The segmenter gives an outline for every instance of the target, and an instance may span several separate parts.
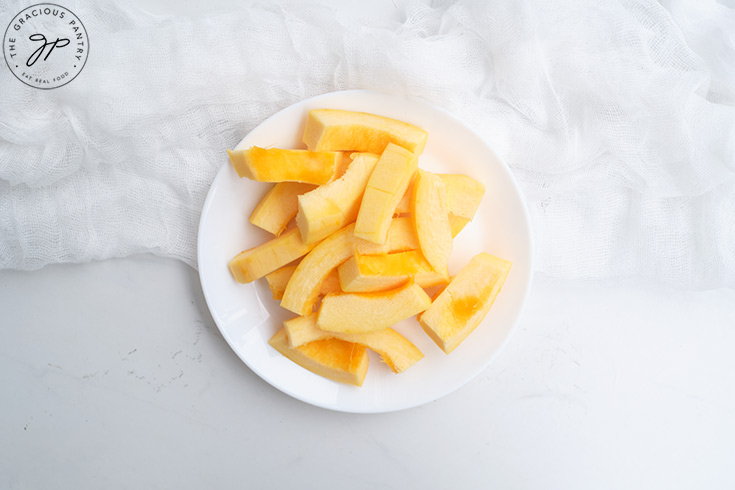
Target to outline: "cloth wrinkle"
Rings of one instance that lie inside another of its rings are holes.
[[[371,89],[433,103],[465,121],[500,154],[520,183],[534,226],[537,271],[548,276],[597,280],[650,280],[687,289],[735,287],[735,67],[735,10],[712,0],[614,0],[607,2],[520,0],[516,2],[416,1],[400,7],[400,23],[344,16],[327,7],[256,5],[199,19],[152,15],[121,0],[99,4],[70,0],[64,4],[83,20],[90,37],[89,58],[80,76],[64,87],[43,92],[26,86],[7,73],[0,82],[0,268],[32,270],[51,263],[88,261],[148,252],[178,259],[196,268],[196,237],[201,208],[215,174],[228,160],[225,152],[268,116],[297,101],[334,90]],[[0,4],[0,15],[7,18],[27,5],[17,0]]]

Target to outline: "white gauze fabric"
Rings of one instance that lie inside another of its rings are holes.
[[[0,268],[35,269],[50,263],[87,261],[147,252],[178,258],[195,267],[196,235],[200,213],[210,182],[227,159],[225,151],[271,114],[299,100],[325,92],[356,88],[371,89],[428,101],[454,113],[478,131],[506,161],[523,188],[533,220],[537,247],[536,270],[560,278],[651,280],[692,289],[735,285],[735,11],[716,1],[652,1],[520,0],[511,2],[457,2],[413,3],[401,8],[401,23],[344,17],[326,7],[254,5],[235,12],[199,19],[153,16],[121,3],[69,1],[64,4],[83,20],[90,38],[90,57],[82,73],[68,85],[51,91],[28,88],[0,66]],[[0,3],[0,18],[7,22],[26,3]]]

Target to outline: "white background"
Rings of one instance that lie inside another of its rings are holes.
[[[735,488],[735,433],[735,291],[682,292],[653,285],[606,286],[536,277],[525,313],[506,346],[481,375],[451,395],[414,409],[382,415],[343,414],[312,407],[282,394],[253,374],[226,345],[207,311],[196,272],[181,263],[148,255],[77,265],[53,265],[32,273],[0,270],[0,488],[26,489],[45,488],[225,488],[474,489]],[[234,8],[234,0],[136,2],[153,12],[198,16],[217,9]],[[338,2],[321,2],[353,14],[396,18],[400,2]]]

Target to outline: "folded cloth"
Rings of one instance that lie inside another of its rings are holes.
[[[196,234],[201,208],[213,176],[227,160],[225,151],[272,113],[303,98],[340,89],[365,88],[424,100],[443,107],[471,125],[500,153],[522,186],[532,216],[537,248],[536,267],[540,273],[567,278],[648,280],[694,289],[735,285],[735,11],[713,0],[694,2],[543,0],[521,0],[513,2],[448,1],[401,6],[400,22],[350,18],[325,7],[298,5],[257,5],[200,19],[154,16],[125,3],[67,1],[63,4],[83,21],[89,36],[89,57],[83,71],[68,85],[47,91],[28,87],[0,66],[0,268],[36,269],[50,263],[87,261],[147,252],[177,258],[196,268]],[[7,22],[26,6],[24,1],[0,4],[0,18]]]

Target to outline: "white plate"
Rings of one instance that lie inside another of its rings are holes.
[[[302,401],[325,408],[348,412],[387,412],[416,406],[439,398],[462,386],[485,368],[504,342],[519,317],[530,286],[532,271],[532,239],[527,211],[518,187],[507,167],[476,133],[449,113],[425,103],[368,91],[357,90],[325,94],[295,104],[270,117],[245,137],[236,148],[245,148],[255,145],[266,147],[302,148],[301,137],[307,111],[316,108],[335,108],[375,113],[406,121],[426,129],[429,134],[428,143],[419,160],[420,167],[435,172],[467,174],[484,183],[487,189],[476,218],[455,238],[449,273],[455,274],[474,254],[484,251],[509,259],[513,265],[505,285],[485,320],[451,355],[444,354],[422,330],[414,317],[394,327],[415,344],[426,357],[403,373],[396,375],[372,353],[368,373],[362,388],[343,385],[313,374],[277,353],[267,342],[284,320],[293,316],[274,301],[264,279],[246,285],[234,282],[227,264],[238,252],[267,241],[269,234],[248,223],[249,214],[270,185],[239,178],[229,163],[224,164],[213,182],[202,211],[198,241],[198,264],[203,291],[212,315],[222,334],[233,350],[256,373],[276,388]]]

